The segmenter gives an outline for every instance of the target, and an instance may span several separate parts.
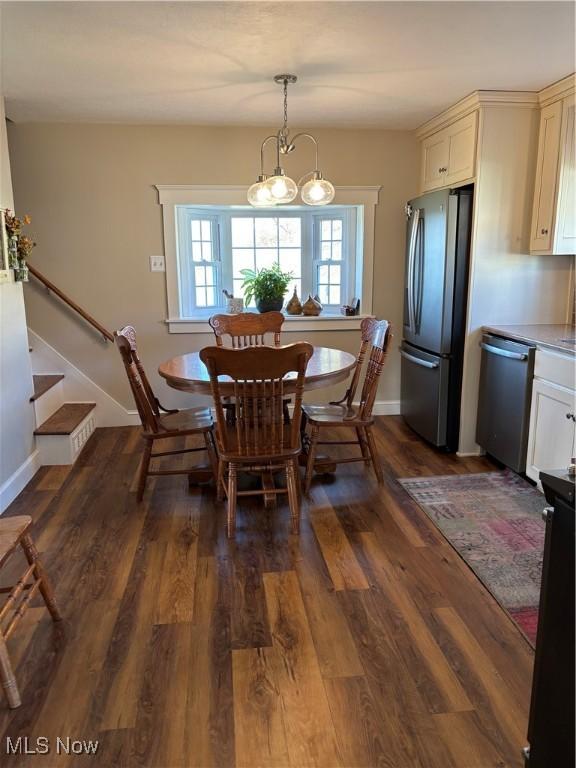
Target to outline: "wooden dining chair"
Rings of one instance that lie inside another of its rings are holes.
[[[332,458],[326,459],[326,463],[335,464],[363,461],[367,464],[371,463],[379,483],[383,481],[383,475],[378,459],[376,447],[372,431],[374,421],[372,413],[379,380],[387,353],[391,337],[390,324],[384,320],[379,321],[370,319],[369,323],[363,322],[360,355],[365,356],[369,345],[371,347],[359,403],[356,407],[353,402],[354,395],[360,379],[362,361],[356,366],[350,386],[342,399],[327,405],[304,405],[303,409],[310,432],[307,442],[307,457],[305,483],[305,492],[309,493],[318,445],[358,445],[362,453],[360,457]],[[355,430],[355,440],[331,440],[323,441],[319,439],[320,430],[327,427],[347,428]]]
[[[164,469],[150,470],[151,459],[206,450],[208,457],[212,476],[217,480],[217,461],[213,436],[213,422],[210,409],[200,407],[184,410],[163,408],[151,387],[137,352],[135,329],[131,326],[126,326],[113,334],[121,355],[142,424],[144,444],[144,450],[141,462],[137,493],[138,502],[142,500],[148,476],[187,474],[189,477],[192,472],[205,468],[195,467],[184,469]],[[152,453],[154,441],[170,438],[179,438],[197,434],[203,438],[203,445],[191,448],[184,448]]]
[[[8,598],[0,610],[0,681],[10,708],[20,707],[21,700],[17,683],[8,653],[6,642],[10,637],[38,591],[42,596],[52,618],[56,622],[62,619],[55,601],[52,587],[41,562],[31,534],[32,519],[28,516],[14,516],[0,519],[0,569],[5,565],[13,553],[21,548],[29,565],[14,585],[1,588],[0,593],[8,593]]]
[[[227,522],[228,536],[232,538],[235,534],[237,496],[288,493],[293,533],[298,534],[300,513],[298,459],[301,450],[300,425],[305,370],[313,351],[312,345],[304,341],[294,344],[278,348],[257,346],[240,349],[209,347],[202,350],[200,356],[209,373],[216,415],[216,433],[219,456],[218,486],[226,493],[228,507]],[[270,474],[281,469],[286,471],[287,487],[237,491],[238,472],[253,471]],[[229,376],[233,381],[235,418],[232,426],[226,418],[224,397],[220,387],[219,376]],[[285,375],[295,373],[294,394],[294,408],[291,421],[287,425],[284,416]],[[225,483],[226,469],[229,477]]]
[[[232,348],[245,348],[251,346],[261,346],[267,344],[266,335],[273,334],[273,346],[277,347],[281,346],[281,332],[285,317],[282,312],[276,311],[261,313],[218,314],[210,317],[209,322],[219,347],[224,346],[224,338],[228,337]],[[224,405],[225,411],[230,425],[234,420],[234,409],[232,400],[227,398]],[[290,398],[286,398],[284,402],[284,417],[288,424],[290,419],[289,412]]]
[[[218,346],[224,346],[224,337],[229,337],[231,348],[243,348],[251,346],[258,346],[267,345],[266,337],[268,333],[273,335],[273,346],[279,347],[281,343],[281,331],[285,318],[282,312],[276,311],[261,313],[217,314],[209,318],[209,323],[214,333]]]

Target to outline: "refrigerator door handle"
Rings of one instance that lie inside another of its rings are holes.
[[[418,226],[420,215],[420,209],[414,209],[412,215],[408,255],[408,269],[407,290],[408,312],[408,320],[410,332],[415,333],[415,297],[414,293],[415,271],[415,260]]]
[[[418,220],[416,224],[416,233],[414,249],[415,253],[414,260],[415,265],[414,274],[414,289],[415,325],[414,329],[416,333],[420,333],[423,293],[423,278],[424,256],[424,249],[422,240],[423,234],[424,218],[420,209],[418,212]]]
[[[499,356],[517,360],[526,360],[528,357],[528,355],[523,353],[518,353],[496,347],[493,346],[483,342],[479,344],[482,349],[488,352]]]
[[[402,349],[400,349],[400,355],[407,360],[416,364],[422,367],[430,369],[435,369],[439,367],[439,363],[435,362],[428,361],[414,356],[408,353]]]

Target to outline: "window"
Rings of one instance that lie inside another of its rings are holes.
[[[208,207],[176,206],[178,281],[181,317],[190,318],[208,315],[225,305],[223,290],[231,291],[236,297],[242,297],[242,269],[261,269],[277,263],[283,271],[293,273],[289,293],[295,288],[304,301],[309,294],[318,295],[326,313],[339,313],[339,307],[361,292],[356,266],[358,206],[335,206],[319,211],[303,210],[293,206],[264,211],[238,207]]]

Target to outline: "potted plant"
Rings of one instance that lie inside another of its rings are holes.
[[[242,287],[244,291],[245,305],[249,304],[254,297],[258,312],[278,311],[282,309],[285,294],[292,277],[292,273],[284,273],[276,263],[271,267],[258,270],[245,269],[241,270],[244,280]]]

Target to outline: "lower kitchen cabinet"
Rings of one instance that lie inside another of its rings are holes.
[[[567,468],[576,450],[575,391],[550,381],[535,378],[533,383],[526,474],[535,481],[539,481],[539,474],[541,470]]]

